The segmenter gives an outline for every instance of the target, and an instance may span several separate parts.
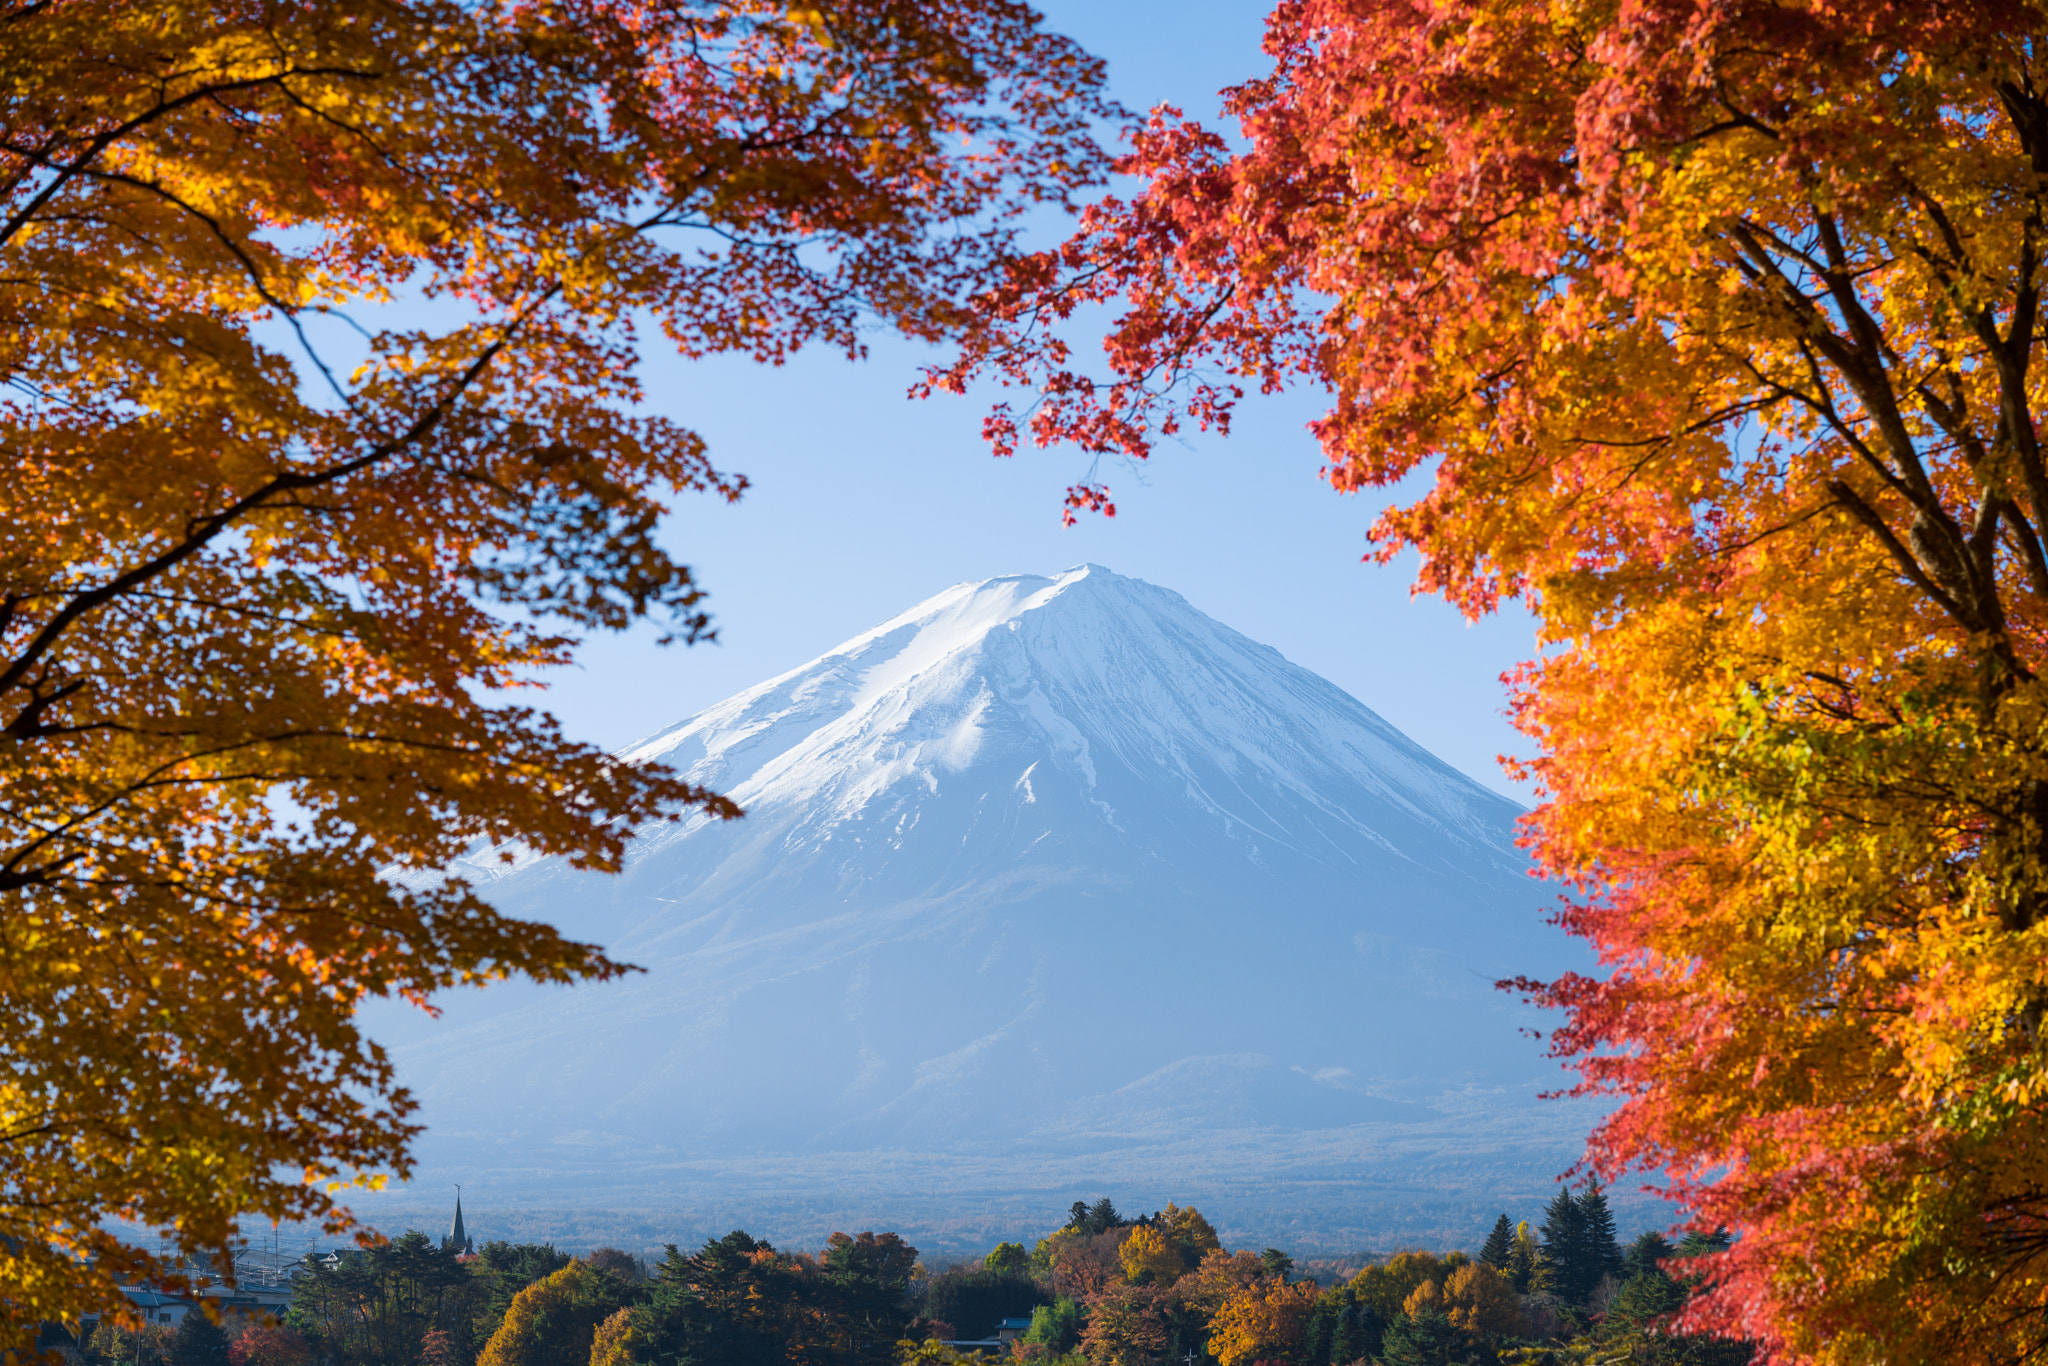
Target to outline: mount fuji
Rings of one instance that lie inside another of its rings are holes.
[[[621,982],[569,989],[513,985],[448,996],[441,1019],[381,1007],[368,1022],[393,1051],[428,1123],[415,1190],[462,1179],[470,1203],[627,1211],[665,1238],[695,1221],[705,1228],[922,1227],[929,1246],[1037,1227],[1074,1192],[1134,1205],[1196,1200],[1229,1232],[1286,1231],[1298,1249],[1462,1237],[1505,1207],[1529,1217],[1584,1138],[1586,1109],[1534,1100],[1561,1077],[1524,1032],[1541,1020],[1491,984],[1584,964],[1544,917],[1548,897],[1512,840],[1519,808],[1442,763],[1348,694],[1156,587],[1093,566],[956,585],[813,660],[623,749],[628,762],[660,761],[738,801],[745,818],[648,826],[616,878],[579,873],[552,859],[479,848],[453,868],[507,912],[551,922],[647,969]],[[380,1224],[399,1215],[403,1194],[358,1204]]]

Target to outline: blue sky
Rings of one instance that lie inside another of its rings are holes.
[[[1526,745],[1505,725],[1499,673],[1533,651],[1531,623],[1518,614],[1469,625],[1443,603],[1408,596],[1412,566],[1361,563],[1376,501],[1336,495],[1317,479],[1318,453],[1304,425],[1320,408],[1311,392],[1250,404],[1231,439],[1168,447],[1143,468],[1104,464],[1120,516],[1060,526],[1062,490],[1089,470],[1088,458],[1073,450],[1030,451],[1011,461],[991,457],[978,436],[983,404],[972,397],[912,402],[904,394],[928,352],[880,337],[865,364],[809,353],[776,370],[731,360],[687,365],[656,355],[645,369],[651,405],[705,434],[720,467],[746,473],[753,488],[737,507],[700,499],[682,502],[664,529],[669,544],[707,585],[721,638],[710,646],[656,648],[651,630],[589,641],[577,668],[552,672],[544,701],[579,738],[618,746],[808,659],[955,582],[1012,573],[1051,573],[1088,560],[1178,591],[1200,609],[1342,686],[1447,761],[1495,789],[1524,797],[1500,774],[1494,756]],[[1108,60],[1114,94],[1134,110],[1167,100],[1202,118],[1214,115],[1217,89],[1263,69],[1261,4],[1062,3],[1048,5],[1049,23]]]

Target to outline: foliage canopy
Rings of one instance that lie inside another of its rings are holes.
[[[1267,24],[1272,74],[1226,92],[1243,150],[1163,107],[1138,129],[1121,167],[1139,189],[1092,208],[1078,237],[1022,263],[988,301],[990,320],[934,388],[988,373],[1037,392],[1028,415],[999,408],[988,429],[1002,451],[1028,437],[1139,456],[1183,422],[1225,427],[1243,390],[1312,382],[1331,395],[1316,431],[1334,487],[1413,490],[1375,525],[1381,553],[1420,552],[1419,586],[1477,614],[1519,596],[1540,618],[1543,655],[1513,678],[1513,718],[1542,751],[1526,768],[1544,798],[1526,827],[1538,860],[1571,894],[1562,922],[1598,949],[1604,973],[1523,986],[1570,1016],[1555,1041],[1592,1089],[1621,1099],[1591,1147],[1602,1174],[1660,1169],[1702,1227],[1739,1230],[1686,1315],[1790,1358],[1996,1360],[2020,1350],[2048,1299],[2048,682],[2048,459],[2041,446],[2043,260],[2048,245],[2048,10],[2005,0],[1663,0],[1557,5],[1518,0],[1282,0]],[[1077,362],[1059,327],[1091,304],[1117,309],[1100,374]],[[1072,507],[1109,507],[1103,486],[1074,488]]]
[[[9,747],[0,812],[0,1316],[15,1327],[121,1307],[116,1281],[164,1269],[101,1230],[112,1215],[173,1231],[179,1251],[224,1250],[240,1216],[347,1223],[327,1183],[406,1172],[412,1103],[352,1019],[358,1002],[520,974],[555,982],[625,971],[595,948],[493,912],[462,879],[431,875],[478,840],[615,869],[630,829],[656,817],[736,809],[658,767],[621,765],[491,692],[570,655],[580,634],[653,616],[684,641],[707,631],[700,586],[656,536],[676,494],[739,495],[689,429],[640,410],[634,363],[650,333],[688,358],[732,352],[772,362],[812,343],[858,354],[863,326],[948,336],[1034,206],[1060,203],[1098,174],[1099,65],[1011,0],[865,0],[792,8],[767,0],[362,0],[220,0],[157,4],[56,0],[0,15],[0,435],[8,470],[0,513],[0,726]]]

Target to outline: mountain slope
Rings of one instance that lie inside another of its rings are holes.
[[[1517,807],[1445,766],[1344,692],[1155,587],[1089,565],[1052,578],[1018,576],[956,586],[822,656],[621,751],[630,761],[660,760],[736,798],[749,814],[731,825],[694,821],[644,830],[624,874],[603,880],[515,851],[480,850],[456,868],[506,910],[550,920],[648,969],[625,983],[571,990],[510,987],[453,998],[442,1022],[378,1016],[431,1123],[428,1163],[478,1178],[517,1170],[621,1192],[672,1188],[687,1164],[747,1162],[766,1152],[1083,1162],[1175,1145],[1256,1134],[1328,1154],[1344,1133],[1422,1136],[1484,1113],[1523,1112],[1547,1070],[1515,1027],[1528,1021],[1490,983],[1513,972],[1553,972],[1567,960],[1511,838]],[[1531,1170],[1560,1167],[1555,1134],[1530,1149]]]

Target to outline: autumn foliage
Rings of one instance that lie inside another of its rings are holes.
[[[1246,1366],[1265,1359],[1282,1360],[1291,1358],[1300,1344],[1305,1324],[1314,1307],[1319,1292],[1314,1282],[1252,1284],[1235,1292],[1222,1305],[1211,1322],[1210,1352],[1222,1366]]]
[[[594,1366],[621,1357],[630,1322],[616,1306],[616,1286],[608,1277],[581,1261],[573,1261],[516,1293],[501,1324],[477,1357],[477,1366]]]
[[[230,1366],[305,1366],[311,1356],[309,1346],[298,1333],[282,1325],[258,1323],[250,1326],[236,1336],[228,1351]]]
[[[1541,750],[1526,768],[1543,797],[1527,828],[1534,856],[1571,894],[1561,922],[1595,946],[1603,973],[1523,986],[1569,1014],[1555,1041],[1591,1090],[1620,1101],[1591,1144],[1599,1171],[1658,1170],[1699,1227],[1738,1230],[1685,1320],[1759,1341],[1771,1360],[2003,1360],[2028,1350],[2048,1293],[2048,490],[2040,304],[2048,231],[2048,14],[2038,4],[1677,0],[1558,6],[1515,0],[1285,0],[1268,21],[1272,74],[1226,93],[1240,148],[1162,108],[1131,137],[1132,196],[1102,201],[1068,244],[1023,262],[988,300],[990,320],[936,388],[988,374],[1033,392],[1032,407],[990,418],[999,450],[1027,438],[1137,456],[1180,424],[1225,426],[1242,392],[1308,382],[1330,394],[1316,431],[1335,488],[1401,487],[1373,533],[1382,554],[1420,553],[1418,585],[1476,614],[1516,596],[1540,619],[1543,655],[1513,678],[1513,719]],[[1115,310],[1100,371],[1080,362],[1061,324],[1094,305]],[[1074,489],[1074,507],[1106,505],[1106,488]]]
[[[685,641],[707,630],[699,585],[655,535],[676,496],[739,494],[689,429],[638,409],[642,344],[776,361],[805,344],[856,352],[873,323],[929,339],[954,332],[1027,211],[1062,201],[1096,175],[1097,64],[1009,0],[865,0],[799,9],[761,0],[407,1],[56,2],[7,7],[0,53],[0,436],[7,468],[0,518],[0,781],[0,1320],[21,1327],[121,1306],[116,1279],[163,1269],[102,1229],[118,1215],[220,1256],[242,1216],[347,1223],[327,1184],[406,1171],[412,1103],[352,1019],[358,1002],[518,974],[562,982],[624,971],[594,948],[501,915],[440,867],[480,840],[615,869],[630,829],[653,818],[735,810],[657,766],[622,766],[492,692],[571,655],[580,635],[650,617]]]

